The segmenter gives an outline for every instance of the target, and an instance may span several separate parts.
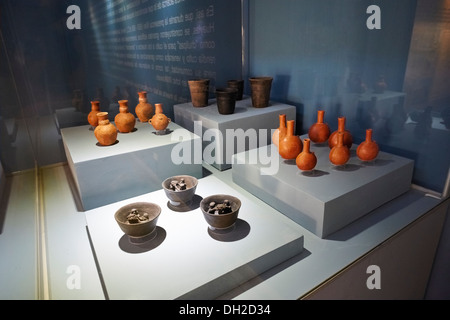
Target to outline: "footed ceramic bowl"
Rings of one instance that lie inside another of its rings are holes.
[[[168,178],[162,182],[162,186],[169,200],[171,205],[175,207],[185,206],[190,204],[195,194],[198,183],[198,181],[195,177],[187,175],[179,175],[177,176],[173,176]]]
[[[117,210],[114,216],[116,221],[123,232],[130,237],[135,238],[141,238],[149,236],[156,231],[157,221],[161,212],[160,206],[156,204],[147,202],[136,202],[124,206]]]
[[[237,198],[230,195],[219,194],[215,195],[211,195],[201,200],[200,207],[203,213],[205,219],[209,226],[213,230],[223,230],[232,227],[235,223],[238,217],[239,211],[241,207],[241,201]]]

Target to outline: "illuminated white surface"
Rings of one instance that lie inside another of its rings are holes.
[[[261,175],[264,165],[248,163],[248,152],[236,154],[237,163],[232,167],[232,174],[234,182],[275,208],[318,236],[324,238],[387,202],[410,190],[413,170],[414,161],[387,153],[381,152],[373,163],[364,163],[356,157],[356,144],[352,146],[350,159],[344,167],[335,167],[330,163],[328,155],[330,150],[327,144],[320,145],[312,144],[310,150],[316,154],[318,161],[313,173],[304,173],[295,165],[295,160],[286,161],[280,157],[280,164],[278,172],[273,175]],[[272,148],[270,152],[264,151],[264,154],[278,152],[275,145],[261,148]]]
[[[111,203],[160,189],[162,180],[174,175],[185,174],[200,177],[202,176],[202,163],[194,163],[193,154],[189,161],[180,165],[172,163],[172,151],[175,146],[182,144],[186,150],[193,150],[196,143],[200,143],[200,138],[192,133],[172,122],[169,125],[168,129],[171,133],[164,135],[156,135],[153,127],[149,124],[136,121],[136,131],[124,134],[118,132],[117,143],[110,146],[99,146],[92,129],[89,125],[62,129],[61,133],[69,166],[73,175],[84,209],[88,210]],[[182,137],[183,141],[181,143],[178,137]]]
[[[272,131],[279,127],[279,114],[286,114],[288,120],[294,120],[296,117],[296,110],[295,106],[279,103],[272,100],[267,108],[254,108],[250,97],[244,96],[243,100],[236,101],[235,113],[228,115],[223,115],[219,113],[215,99],[210,100],[208,106],[200,108],[193,107],[192,102],[176,105],[174,107],[175,122],[190,131],[200,135],[195,129],[194,122],[201,121],[201,135],[204,136],[205,131],[212,129],[221,131],[223,140],[203,139],[203,149],[209,147],[213,144],[215,148],[214,161],[210,164],[220,170],[225,170],[231,168],[232,155],[238,152],[247,150],[259,146],[264,146],[271,143]],[[239,150],[235,140],[233,152],[227,152],[227,129],[233,130],[238,129],[242,129],[245,133],[249,130],[256,130],[259,134],[262,129],[266,137],[258,138],[258,146],[253,146],[245,145],[245,150]]]
[[[207,224],[199,208],[186,212],[178,212],[170,210],[167,205],[168,200],[162,190],[112,204],[86,212],[87,224],[105,284],[109,299],[214,299],[250,279],[302,252],[303,248],[303,228],[254,197],[240,193],[214,176],[209,176],[199,180],[196,194],[203,198],[209,195],[221,193],[233,195],[241,199],[242,204],[235,230],[225,235],[210,235]],[[162,210],[158,223],[158,236],[141,249],[130,244],[114,219],[114,212],[124,205],[138,201],[147,201],[159,204]]]

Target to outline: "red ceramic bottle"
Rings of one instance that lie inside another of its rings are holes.
[[[367,129],[366,132],[366,138],[357,148],[356,153],[359,159],[363,161],[370,161],[374,160],[377,156],[379,152],[379,147],[377,143],[372,138],[372,129]]]
[[[350,151],[348,147],[344,144],[344,133],[339,131],[336,135],[337,139],[337,143],[330,151],[329,155],[329,159],[332,164],[337,165],[337,166],[346,164],[350,158]]]
[[[310,127],[308,133],[309,139],[313,142],[318,144],[326,142],[329,138],[330,134],[330,129],[327,123],[324,123],[324,119],[325,111],[323,110],[318,110],[317,115],[317,122]]]
[[[273,144],[279,147],[279,142],[285,135],[287,131],[286,122],[286,114],[280,114],[279,117],[279,126],[274,132],[272,136],[272,140]]]
[[[281,157],[287,160],[296,159],[296,158],[302,150],[303,146],[301,141],[299,137],[294,133],[295,125],[295,120],[287,120],[287,130],[286,134],[279,142],[279,153]]]
[[[351,148],[353,143],[353,139],[352,135],[349,130],[348,131],[345,127],[346,119],[345,117],[339,117],[338,120],[338,129],[331,134],[328,140],[329,147],[330,149],[334,147],[337,143],[338,138],[338,132],[342,132],[344,133],[343,140],[343,144],[347,146],[349,149]]]
[[[299,169],[303,171],[310,171],[314,169],[317,163],[317,158],[315,154],[315,153],[310,151],[310,139],[306,138],[307,139],[303,139],[303,149],[296,159],[296,164]]]

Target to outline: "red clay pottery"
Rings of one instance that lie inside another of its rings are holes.
[[[317,158],[315,154],[315,153],[310,151],[310,139],[306,138],[304,139],[303,140],[303,148],[301,153],[297,156],[296,160],[296,164],[299,169],[303,171],[310,171],[314,169],[317,163]]]
[[[136,119],[134,115],[129,112],[128,105],[128,100],[120,100],[118,101],[119,105],[119,111],[120,111],[115,117],[115,124],[119,132],[124,133],[128,133],[132,131],[135,127]]]
[[[279,153],[281,157],[287,160],[296,159],[296,158],[302,150],[303,146],[300,138],[294,133],[295,120],[287,120],[287,130],[286,134],[279,142]]]
[[[97,115],[100,111],[100,102],[98,101],[91,101],[91,110],[89,114],[88,115],[87,119],[89,123],[92,127],[96,127],[98,124],[98,120]]]
[[[114,144],[117,140],[117,128],[109,121],[107,112],[101,112],[97,114],[97,116],[99,120],[98,126],[95,128],[94,132],[95,136],[100,144],[104,146],[108,146]]]
[[[145,123],[149,121],[153,115],[153,107],[148,101],[147,96],[147,92],[145,91],[140,91],[139,93],[138,91],[139,98],[139,102],[137,106],[135,108],[135,112],[140,122]]]
[[[155,113],[153,117],[148,121],[154,128],[156,130],[160,133],[164,131],[167,127],[171,121],[172,120],[165,115],[164,115],[161,103],[157,103],[156,105],[155,103]]]
[[[351,148],[353,143],[353,139],[352,135],[349,130],[346,130],[345,125],[346,121],[346,117],[339,117],[338,120],[338,129],[332,133],[331,134],[328,140],[329,147],[330,149],[334,147],[337,143],[338,137],[337,139],[338,133],[338,132],[342,132],[344,133],[343,140],[344,145],[346,145],[349,149]]]
[[[363,161],[370,161],[374,160],[377,156],[379,152],[379,147],[377,143],[372,138],[372,129],[367,129],[366,132],[366,138],[357,148],[356,153],[359,159]]]
[[[279,147],[279,141],[285,136],[287,131],[286,122],[286,114],[280,114],[279,117],[279,126],[274,132],[272,136],[272,143],[278,147]]]
[[[309,138],[312,142],[320,144],[326,142],[329,138],[331,132],[328,124],[324,123],[324,119],[325,111],[323,110],[318,110],[317,115],[317,122],[314,124],[310,126],[308,133]]]
[[[348,147],[344,144],[344,133],[339,131],[336,135],[337,139],[337,144],[330,150],[329,157],[330,162],[335,165],[338,166],[346,164],[350,158],[350,151]]]

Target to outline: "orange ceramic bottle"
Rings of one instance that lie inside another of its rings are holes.
[[[98,124],[98,120],[97,115],[100,111],[100,102],[98,101],[91,101],[91,110],[89,114],[87,119],[89,123],[92,127],[96,127]]]
[[[274,132],[272,136],[272,141],[275,146],[279,147],[279,143],[280,139],[282,139],[286,133],[287,129],[286,124],[286,114],[280,114],[279,117],[279,126]]]
[[[338,120],[338,129],[331,134],[328,140],[329,147],[330,149],[334,147],[337,143],[338,138],[338,132],[342,132],[344,133],[343,140],[343,144],[347,146],[350,149],[352,146],[353,142],[353,138],[350,132],[350,131],[345,128],[346,118],[344,117],[339,117]]]
[[[348,147],[344,144],[344,133],[339,131],[336,135],[337,139],[337,143],[330,151],[329,155],[329,159],[332,164],[337,165],[337,166],[346,164],[350,158],[350,151]]]
[[[301,141],[299,137],[294,133],[295,125],[295,120],[287,120],[287,130],[286,134],[279,142],[279,153],[281,157],[287,160],[296,159],[296,158],[302,150],[303,146]]]
[[[139,98],[139,102],[135,109],[136,116],[137,116],[140,121],[140,122],[145,123],[149,121],[153,115],[153,107],[149,102],[148,104],[147,93],[146,91],[140,91],[139,93],[138,91]]]
[[[156,130],[160,133],[166,129],[171,121],[172,120],[165,115],[164,115],[161,103],[157,103],[156,105],[155,103],[155,113],[153,117],[148,121],[154,128]]]
[[[119,111],[120,111],[115,117],[115,124],[120,133],[128,133],[132,131],[135,127],[136,120],[134,115],[129,112],[128,105],[128,100],[120,100],[118,101],[119,105]]]
[[[372,138],[372,129],[367,129],[366,132],[366,138],[357,148],[356,153],[359,159],[363,161],[370,161],[374,160],[377,156],[379,152],[379,147],[377,143]]]
[[[101,112],[97,114],[99,121],[99,125],[95,128],[94,132],[95,136],[100,144],[106,146],[108,146],[114,144],[117,140],[117,128],[109,121],[107,112]]]
[[[310,127],[308,133],[309,139],[313,142],[318,144],[326,142],[329,138],[330,134],[330,129],[327,123],[324,123],[324,119],[325,111],[323,110],[318,110],[317,115],[317,122]]]
[[[314,169],[317,163],[317,158],[314,152],[311,152],[310,147],[310,139],[306,138],[307,139],[303,139],[303,148],[301,152],[297,157],[296,160],[296,164],[299,169],[303,171],[310,171]]]

